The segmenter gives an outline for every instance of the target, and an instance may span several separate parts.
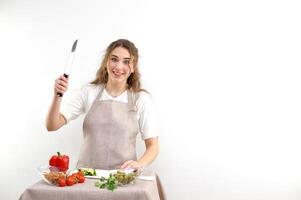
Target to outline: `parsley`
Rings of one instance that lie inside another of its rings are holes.
[[[107,178],[101,177],[101,179],[95,183],[95,186],[101,189],[107,188],[108,190],[113,191],[117,188],[116,181],[115,177],[111,174],[110,174],[109,178]]]

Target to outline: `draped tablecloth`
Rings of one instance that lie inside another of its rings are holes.
[[[156,178],[155,180],[149,181],[137,179],[135,183],[123,186],[120,186],[112,192],[112,191],[105,189],[100,189],[94,186],[97,179],[86,179],[84,183],[78,183],[72,186],[59,187],[57,186],[47,184],[45,181],[41,180],[36,183],[25,190],[19,199],[20,200],[103,200],[165,200],[166,198],[161,184],[158,176],[153,173]]]

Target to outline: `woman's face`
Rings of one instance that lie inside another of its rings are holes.
[[[134,72],[133,67],[132,60],[129,52],[126,48],[120,47],[116,47],[111,53],[108,60],[107,65],[107,70],[109,77],[109,81],[121,83],[126,83],[127,80],[131,73]]]

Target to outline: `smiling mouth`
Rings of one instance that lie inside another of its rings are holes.
[[[125,74],[124,72],[122,73],[123,72],[118,72],[114,70],[113,69],[112,73],[115,77],[119,77]]]

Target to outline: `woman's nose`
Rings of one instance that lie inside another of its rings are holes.
[[[116,66],[117,69],[122,69],[123,67],[123,63],[122,62],[118,62]]]

